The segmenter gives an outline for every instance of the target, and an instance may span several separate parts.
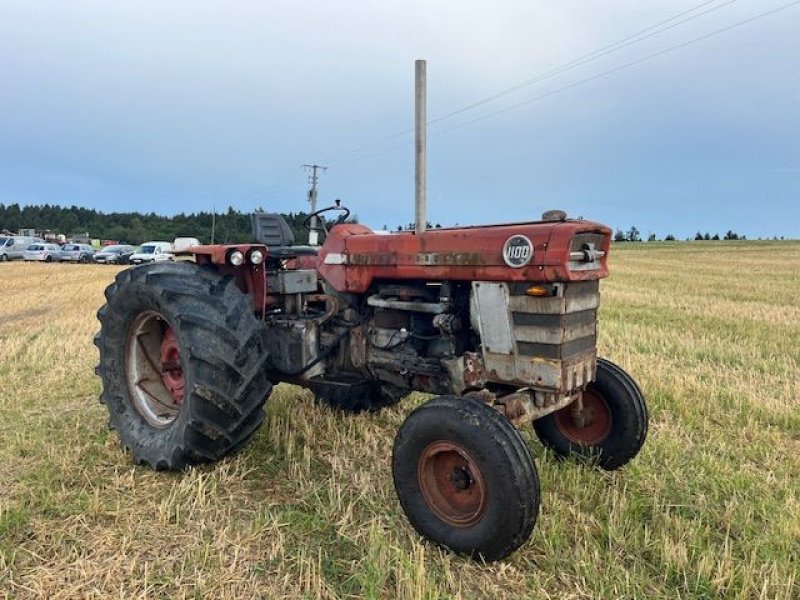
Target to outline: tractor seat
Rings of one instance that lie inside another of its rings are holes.
[[[252,234],[255,242],[265,245],[269,250],[270,255],[282,259],[287,259],[302,255],[317,255],[318,248],[310,246],[294,246],[294,234],[285,219],[279,213],[254,213],[252,217]]]

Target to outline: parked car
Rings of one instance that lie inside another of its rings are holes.
[[[30,236],[10,236],[0,238],[0,261],[19,259],[23,259],[23,254],[26,249],[33,244],[41,244],[45,243],[42,239]]]
[[[94,254],[93,259],[96,263],[109,264],[128,264],[130,256],[137,250],[134,246],[121,244],[122,245],[111,245],[103,247],[102,249]]]
[[[67,261],[85,263],[91,262],[95,253],[95,251],[93,247],[87,244],[65,244],[61,249],[61,261]]]
[[[26,261],[41,261],[46,262],[61,261],[61,248],[57,244],[47,243],[38,243],[30,245],[27,249],[23,251],[23,259]]]
[[[152,262],[156,262],[174,260],[174,256],[172,253],[172,246],[169,242],[157,241],[153,241],[142,244],[139,250],[130,257],[129,262],[132,264],[140,264]]]

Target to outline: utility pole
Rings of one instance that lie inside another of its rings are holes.
[[[216,216],[215,205],[212,205],[212,215],[211,236],[211,244],[213,245],[215,242],[215,226]]]
[[[416,234],[424,233],[426,228],[426,101],[426,60],[416,60],[415,65],[415,230]]]
[[[327,170],[327,167],[322,166],[315,164],[304,164],[303,167],[312,173],[309,177],[310,188],[308,192],[308,201],[310,202],[312,215],[317,209],[317,188],[319,177],[319,171]],[[311,246],[316,246],[319,244],[317,227],[317,216],[311,217],[308,244]]]

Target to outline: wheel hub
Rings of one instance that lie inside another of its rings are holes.
[[[125,361],[127,385],[134,407],[149,424],[158,428],[168,428],[175,420],[180,412],[185,392],[185,379],[182,365],[180,348],[175,332],[162,315],[154,311],[140,313],[130,327],[126,346]]]
[[[418,481],[421,493],[429,507],[441,520],[455,527],[468,527],[479,521],[485,513],[487,505],[485,482],[479,468],[465,449],[456,443],[448,441],[438,441],[429,445],[421,454],[418,467]]]
[[[599,444],[607,437],[610,432],[612,423],[611,412],[605,399],[591,388],[584,391],[580,403],[576,402],[559,410],[554,413],[555,422],[563,435],[572,442],[580,445],[591,446]]]
[[[167,327],[162,338],[160,357],[161,367],[162,373],[161,374],[162,380],[165,386],[170,392],[173,398],[178,405],[183,404],[185,381],[183,371],[180,360],[180,350],[176,336],[172,327]]]

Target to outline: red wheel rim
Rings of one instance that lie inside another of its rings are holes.
[[[576,402],[559,410],[554,413],[555,422],[561,434],[573,443],[586,446],[592,446],[600,444],[609,434],[612,426],[611,412],[605,399],[595,391],[590,388],[583,392],[582,400],[583,410],[578,415]]]
[[[183,370],[181,364],[180,348],[176,337],[172,327],[167,327],[162,338],[160,355],[161,369],[161,377],[164,384],[174,399],[176,404],[180,405],[184,399],[185,381]]]
[[[150,425],[163,429],[172,425],[180,413],[184,397],[185,380],[181,362],[180,347],[174,331],[162,315],[154,311],[144,311],[134,319],[128,332],[125,355],[125,377],[133,406]]]
[[[459,445],[448,441],[439,441],[431,444],[422,452],[418,465],[418,481],[420,490],[428,506],[435,515],[448,524],[457,527],[468,527],[479,521],[486,511],[486,487],[480,470],[465,449]]]

